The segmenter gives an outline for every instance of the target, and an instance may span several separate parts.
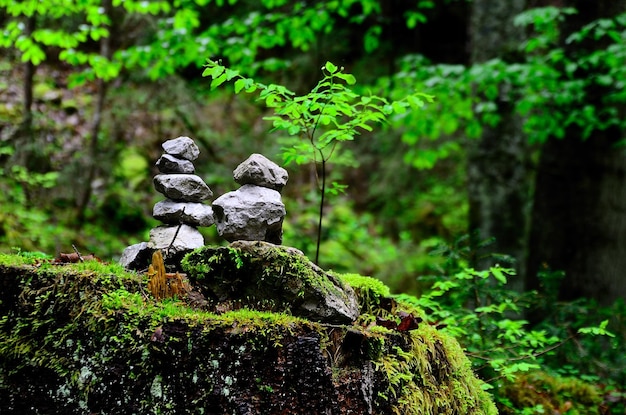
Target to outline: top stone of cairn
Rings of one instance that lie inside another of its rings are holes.
[[[198,147],[190,137],[182,136],[177,138],[165,141],[162,145],[162,147],[167,154],[183,159],[191,161],[196,160],[200,152]]]
[[[288,180],[288,174],[286,170],[280,167],[275,163],[260,154],[252,154],[249,158],[240,164],[233,172],[234,180],[241,185],[251,184],[276,190],[280,192]]]

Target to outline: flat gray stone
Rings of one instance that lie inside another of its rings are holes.
[[[251,184],[276,190],[280,192],[288,180],[288,174],[286,170],[280,167],[275,163],[260,154],[252,154],[249,158],[240,164],[234,171],[234,180],[241,185]]]
[[[150,239],[148,246],[153,249],[160,249],[164,251],[170,248],[169,252],[164,252],[169,256],[181,251],[186,251],[195,249],[204,246],[204,239],[202,235],[196,228],[182,224],[179,231],[179,226],[159,226],[150,230]],[[178,234],[176,233],[178,229]],[[174,239],[175,234],[176,238]]]
[[[201,202],[211,197],[213,193],[203,180],[199,176],[190,174],[159,174],[154,177],[154,185],[156,190],[166,196],[166,197],[175,201],[194,202]]]
[[[282,224],[286,211],[279,192],[269,188],[251,185],[245,185],[234,191],[229,192],[221,196],[212,203],[216,228],[219,235],[230,242],[239,240],[258,241],[265,241],[277,244],[282,243]]]
[[[153,217],[162,222],[168,224],[178,224],[182,223],[193,226],[199,226],[206,227],[210,226],[214,223],[213,214],[213,209],[208,205],[200,203],[188,202],[177,202],[170,199],[166,199],[155,204],[153,210]]]
[[[165,154],[160,157],[156,163],[156,167],[158,168],[161,173],[170,174],[174,173],[191,174],[195,173],[195,168],[192,162],[188,160],[183,159],[173,156],[169,154]]]
[[[183,136],[177,138],[165,141],[162,145],[162,147],[166,153],[176,157],[192,161],[198,158],[200,152],[198,147],[191,138]]]

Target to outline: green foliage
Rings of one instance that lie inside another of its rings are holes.
[[[404,294],[394,296],[399,302],[410,304],[423,310],[428,321],[433,325],[457,338],[472,362],[474,368],[488,383],[503,414],[524,414],[542,410],[567,410],[573,403],[578,413],[597,413],[601,391],[598,386],[592,386],[600,379],[610,379],[618,385],[623,377],[624,355],[623,303],[619,303],[610,308],[600,308],[586,300],[570,303],[556,303],[551,297],[558,288],[557,276],[546,272],[542,277],[552,289],[543,297],[534,292],[520,293],[507,288],[508,281],[516,277],[514,270],[497,266],[479,271],[467,267],[467,258],[472,256],[462,244],[437,251],[447,256],[444,266],[445,273],[439,277],[421,278],[423,284],[430,283],[430,287],[417,297]],[[524,316],[539,308],[542,318],[531,326]]]
[[[571,33],[563,32],[564,22],[578,11],[571,8],[546,7],[527,10],[515,19],[515,23],[529,28],[531,32],[529,38],[519,45],[519,51],[512,51],[512,57],[497,58],[467,66],[443,64],[433,64],[420,55],[408,55],[400,58],[398,71],[390,77],[380,77],[376,83],[378,89],[390,91],[392,97],[402,93],[408,87],[426,90],[438,97],[437,102],[425,108],[426,114],[420,114],[417,120],[414,114],[393,118],[391,125],[396,129],[406,128],[401,139],[410,146],[404,157],[406,162],[419,169],[432,169],[437,161],[448,158],[462,150],[458,139],[449,139],[452,134],[473,138],[479,137],[484,127],[498,125],[501,121],[500,108],[506,104],[523,117],[523,130],[531,143],[540,143],[552,138],[562,139],[571,128],[579,129],[582,139],[587,139],[595,132],[616,128],[623,131],[626,126],[620,109],[626,101],[623,85],[620,81],[626,74],[626,47],[623,40],[626,35],[626,14],[597,20]]]
[[[338,21],[346,19],[355,24],[363,24],[382,10],[379,0],[361,0],[318,2],[312,5],[294,1],[273,1],[249,2],[196,0],[190,1],[164,1],[112,0],[113,13],[105,11],[100,0],[73,2],[54,0],[17,2],[2,0],[0,6],[10,18],[4,28],[0,47],[13,47],[20,52],[22,60],[39,65],[47,59],[49,54],[58,51],[59,60],[86,69],[74,77],[76,84],[97,78],[109,80],[117,77],[122,70],[144,69],[153,81],[172,75],[179,69],[193,65],[200,67],[207,56],[221,55],[228,58],[231,63],[247,67],[253,72],[259,69],[278,69],[286,66],[285,60],[273,57],[263,60],[258,57],[265,51],[287,46],[302,52],[310,50],[322,36],[330,36]],[[88,49],[88,43],[117,35],[110,30],[138,21],[150,22],[152,27],[148,34],[148,40],[143,39],[112,52],[110,59]],[[426,20],[420,10],[432,7],[432,1],[422,1],[404,17],[410,28]],[[364,40],[364,47],[369,53],[377,48],[382,31],[379,25],[370,25]],[[21,20],[32,18],[44,24],[29,33]],[[213,17],[209,24],[202,17],[208,13]],[[233,13],[232,7],[236,2],[238,6]],[[359,7],[362,13],[352,14]]]
[[[548,335],[545,331],[528,329],[528,321],[513,317],[521,312],[529,301],[521,295],[505,289],[507,278],[514,275],[514,270],[496,266],[482,272],[468,268],[446,277],[435,279],[430,288],[415,300],[415,304],[424,309],[432,322],[458,338],[475,365],[492,383],[500,378],[513,379],[516,373],[540,368],[539,357],[560,342],[558,338]],[[403,295],[399,295],[404,300],[409,300]]]
[[[228,68],[213,60],[208,60],[203,76],[212,78],[211,88],[216,88],[225,82],[234,80],[234,91],[237,95],[243,91],[250,93],[258,91],[258,99],[263,101],[267,107],[273,109],[275,115],[264,117],[271,122],[275,130],[286,131],[288,136],[297,138],[286,142],[286,146],[283,150],[283,158],[287,164],[294,162],[298,164],[312,163],[320,163],[321,167],[319,216],[315,262],[318,263],[322,232],[322,222],[325,196],[327,191],[326,180],[326,165],[342,143],[354,140],[361,131],[373,131],[371,124],[384,124],[388,115],[408,112],[408,108],[417,109],[424,105],[424,100],[433,102],[432,96],[419,92],[415,92],[393,102],[372,94],[359,95],[347,87],[356,83],[355,77],[328,61],[322,68],[323,77],[308,94],[300,96],[281,85],[274,84],[266,85],[245,77],[235,70]],[[343,187],[338,184],[330,188],[330,193],[338,193]]]
[[[297,140],[288,143],[282,155],[287,163],[295,162],[299,164],[329,160],[340,142],[351,141],[362,131],[372,131],[372,124],[384,123],[391,113],[405,113],[408,108],[421,108],[426,100],[432,102],[432,96],[416,92],[397,101],[389,102],[384,98],[371,94],[359,95],[347,87],[356,83],[356,78],[330,62],[326,63],[322,69],[323,77],[307,95],[298,96],[284,86],[275,84],[265,85],[243,76],[237,71],[228,68],[210,59],[202,76],[212,77],[211,88],[215,88],[228,81],[234,80],[234,90],[236,94],[244,91],[250,93],[259,90],[259,100],[263,100],[267,107],[273,109],[275,114],[264,118],[271,122],[275,130],[285,131]],[[305,143],[300,145],[302,138]]]

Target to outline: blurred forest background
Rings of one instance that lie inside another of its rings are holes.
[[[540,293],[545,302],[527,314],[535,324],[552,312],[563,320],[604,315],[623,330],[626,289],[626,87],[626,0],[340,0],[322,1],[270,0],[66,0],[0,1],[0,249],[56,253],[76,248],[115,261],[127,245],[148,240],[148,230],[158,224],[150,215],[160,196],[151,185],[163,141],[183,135],[193,138],[202,150],[195,169],[217,196],[236,188],[231,171],[252,153],[260,153],[283,165],[283,134],[262,118],[273,113],[253,94],[234,94],[230,84],[213,89],[201,73],[209,57],[261,82],[281,84],[298,93],[308,93],[322,76],[321,67],[329,60],[357,78],[353,90],[397,100],[415,91],[435,95],[434,103],[391,116],[386,124],[349,141],[330,165],[330,179],[347,186],[344,193],[328,196],[320,258],[322,268],[374,276],[389,285],[394,292],[417,295],[436,278],[464,269],[489,269],[497,264],[514,269],[506,288],[518,293]],[[287,208],[284,243],[314,255],[319,197],[316,165],[286,165],[291,178],[282,195]],[[604,374],[623,386],[626,381],[624,357],[618,353],[605,358]],[[212,228],[203,231],[207,243],[223,243]],[[556,304],[568,304],[569,311],[553,311]]]

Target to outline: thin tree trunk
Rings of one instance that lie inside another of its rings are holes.
[[[77,228],[80,229],[85,223],[87,210],[93,191],[93,183],[98,173],[98,169],[99,165],[98,160],[100,149],[98,137],[100,133],[106,98],[108,83],[101,78],[97,80],[97,95],[90,135],[89,148],[87,163],[87,172],[82,197],[80,198],[77,210]],[[100,42],[100,55],[108,59],[112,57],[111,42],[112,31],[111,30],[109,36],[103,37]],[[111,0],[103,0],[102,5],[105,14],[112,18],[112,4]]]
[[[23,86],[22,121],[19,127],[15,132],[13,137],[16,141],[16,151],[14,163],[28,167],[32,164],[31,157],[34,147],[35,147],[33,129],[33,86],[36,67],[30,60],[24,63]],[[36,26],[36,18],[34,15],[26,18],[25,25],[24,36],[31,38]]]
[[[492,253],[505,254],[517,260],[518,281],[512,281],[513,288],[523,289],[522,277],[524,273],[527,218],[528,209],[527,204],[530,185],[528,144],[522,129],[521,119],[513,113],[513,106],[506,95],[506,91],[502,90],[497,100],[498,112],[502,121],[495,127],[485,126],[481,138],[468,142],[468,177],[469,223],[473,246],[477,247],[484,240],[495,238],[494,243],[477,252],[473,266],[483,268],[493,265],[495,261],[484,254]],[[479,64],[497,57],[511,60],[524,36],[523,29],[512,24],[514,17],[525,9],[525,0],[513,0],[505,2],[498,0],[473,0],[470,29],[472,64]]]
[[[36,69],[34,64],[30,61],[27,61],[24,65],[24,85],[23,92],[24,96],[23,107],[23,120],[22,129],[26,137],[32,140],[32,131],[33,115],[32,111],[33,101],[33,82]],[[34,15],[27,18],[25,34],[27,37],[31,37],[35,29],[36,20]]]

